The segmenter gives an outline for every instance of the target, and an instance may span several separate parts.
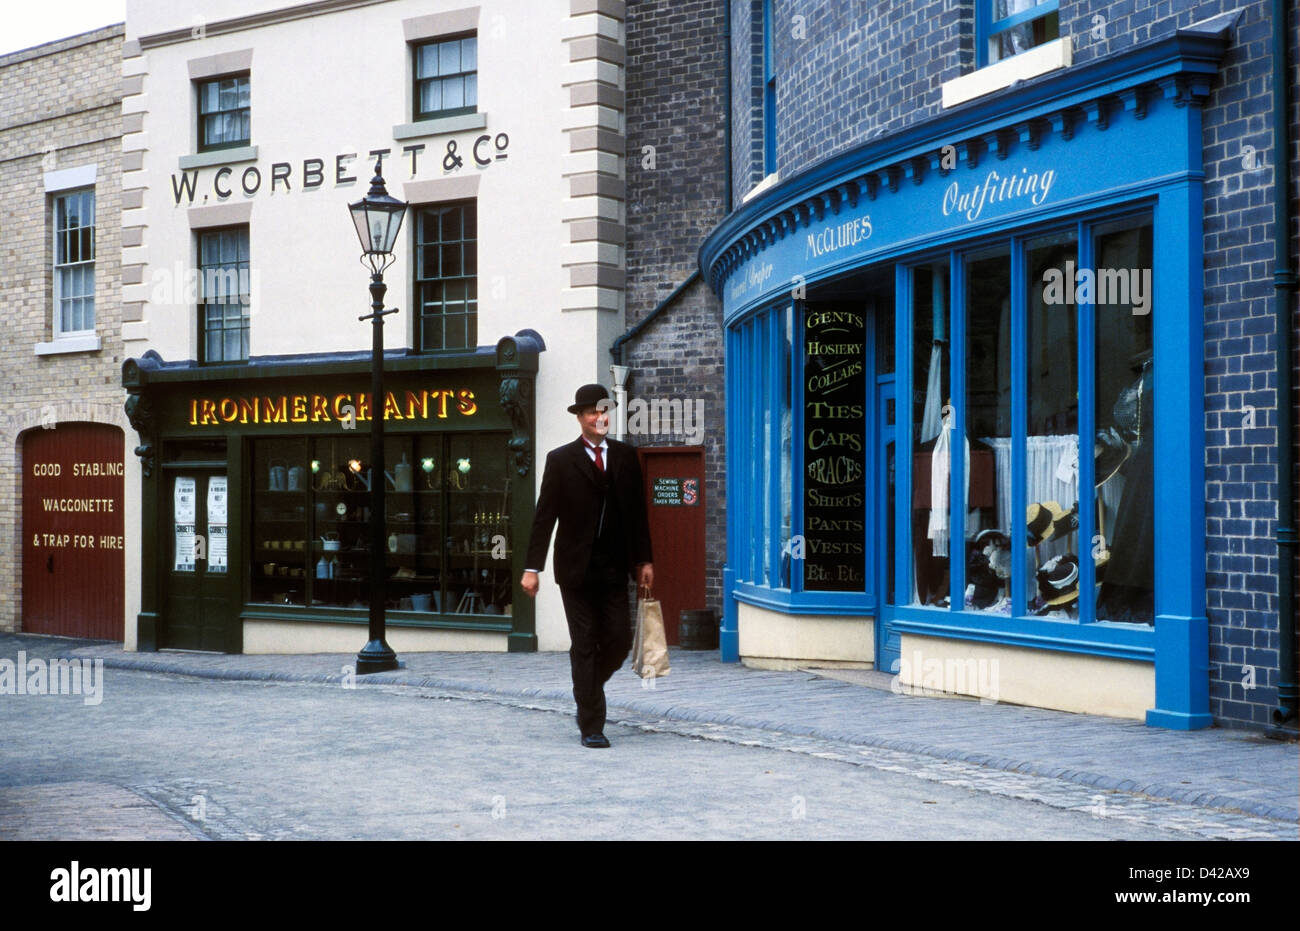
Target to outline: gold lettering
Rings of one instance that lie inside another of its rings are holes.
[[[265,422],[270,423],[287,423],[287,397],[281,396],[277,407],[274,399],[270,397],[263,397],[262,402],[267,414],[265,418]]]
[[[474,395],[472,391],[468,390],[462,390],[459,392],[458,407],[460,413],[467,416],[473,415],[477,411],[477,406],[474,400]]]
[[[428,391],[421,391],[418,395],[410,391],[406,391],[405,396],[407,407],[407,415],[408,419],[415,419],[416,415],[415,411],[418,404],[420,410],[420,419],[427,419],[428,415]]]
[[[312,396],[312,403],[311,418],[312,422],[317,422],[321,420],[330,421],[329,410],[329,398],[314,393]]]
[[[303,423],[307,421],[307,410],[306,412],[307,398],[303,395],[294,395],[291,400],[291,411],[290,420],[295,423]]]
[[[388,391],[385,399],[384,414],[383,414],[385,421],[392,419],[404,419],[401,413],[400,407],[393,393]]]

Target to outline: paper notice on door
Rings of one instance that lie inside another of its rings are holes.
[[[213,476],[208,479],[207,498],[208,533],[207,571],[211,573],[224,573],[228,571],[227,524],[227,476]]]
[[[192,477],[178,476],[175,481],[174,504],[174,519],[177,524],[194,524],[196,517],[196,479]]]
[[[218,525],[223,526],[227,525],[227,476],[214,476],[209,478],[207,492],[208,520],[210,527]]]
[[[194,477],[178,476],[175,481],[174,498],[175,572],[194,572],[196,552],[195,527],[196,511],[196,481]]]
[[[224,573],[228,571],[227,542],[227,528],[223,526],[215,526],[209,525],[208,563],[207,571],[211,573]]]

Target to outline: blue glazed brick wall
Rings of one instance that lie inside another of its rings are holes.
[[[1276,508],[1278,474],[1271,187],[1279,160],[1272,151],[1271,6],[1266,0],[1111,0],[1060,0],[1060,31],[1071,40],[1077,65],[1173,34],[1178,29],[1226,12],[1241,11],[1231,44],[1204,110],[1203,154],[1205,177],[1204,239],[1206,579],[1210,643],[1211,711],[1219,725],[1257,727],[1266,724],[1277,697],[1278,634]],[[974,0],[847,0],[831,4],[805,0],[773,0],[778,112],[778,170],[783,181],[848,148],[940,114],[942,83],[974,69]],[[761,173],[761,92],[758,108],[736,105],[733,135],[737,204]],[[761,4],[733,2],[733,94],[760,85],[739,58]],[[1285,160],[1295,184],[1300,168],[1295,146],[1300,108],[1292,99],[1292,151]],[[1291,87],[1300,86],[1295,12],[1290,24]],[[1291,231],[1292,268],[1297,268],[1297,231]],[[758,137],[756,151],[740,144]],[[1254,688],[1244,686],[1253,672]]]

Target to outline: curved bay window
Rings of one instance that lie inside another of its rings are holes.
[[[1153,459],[1152,225],[1148,215],[1099,222],[1086,222],[969,251],[957,251],[911,268],[912,518],[898,529],[911,531],[912,606],[1064,621],[1154,623]]]
[[[730,525],[729,560],[738,580],[762,587],[788,589],[803,553],[802,540],[792,532],[792,441],[791,378],[793,366],[793,307],[789,303],[760,312],[728,332],[728,353],[738,364],[729,367],[730,429],[734,442],[728,444],[729,474],[736,476],[733,489],[736,518]]]

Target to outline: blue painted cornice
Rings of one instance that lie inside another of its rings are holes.
[[[1049,132],[1070,140],[1077,125],[1086,120],[1104,129],[1112,112],[1121,108],[1142,120],[1152,99],[1167,99],[1179,107],[1203,104],[1230,41],[1226,29],[1191,29],[973,101],[882,138],[870,140],[823,161],[777,185],[730,214],[705,240],[698,251],[701,272],[719,297],[731,272],[778,240],[838,213],[845,202],[856,208],[860,198],[887,196],[907,183],[920,183],[929,172],[940,171],[944,146],[952,146],[963,165],[972,166],[985,157],[1004,157],[1009,147],[1018,144],[1035,149]]]

